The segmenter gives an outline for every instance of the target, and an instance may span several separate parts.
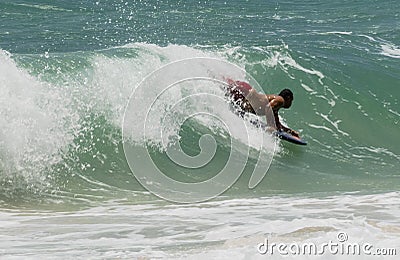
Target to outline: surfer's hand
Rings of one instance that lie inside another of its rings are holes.
[[[297,137],[298,139],[299,137],[299,133],[298,132],[294,130],[288,129],[289,130],[285,131],[293,136]]]

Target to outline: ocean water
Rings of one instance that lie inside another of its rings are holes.
[[[263,259],[267,258],[380,259],[393,258],[400,254],[400,105],[400,18],[398,1],[275,1],[46,1],[0,0],[0,259]],[[283,122],[300,133],[309,145],[299,146],[277,140],[242,120],[233,114],[221,88],[224,76],[247,81],[264,93],[278,93],[283,88],[289,88],[295,93],[292,108],[279,112]],[[166,177],[190,184],[185,193],[173,189],[160,196],[169,186],[151,179],[144,150],[148,151],[149,158]],[[300,253],[296,247],[312,242],[325,252]],[[342,248],[354,243],[370,250],[347,254]],[[224,179],[212,179],[222,172],[229,176]],[[338,244],[336,248],[322,245],[329,242]],[[126,151],[126,143],[132,145],[131,154]],[[271,244],[288,245],[279,250]],[[217,180],[209,186],[206,180]]]

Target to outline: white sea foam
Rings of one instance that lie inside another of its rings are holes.
[[[41,182],[46,177],[44,170],[54,164],[61,160],[60,151],[71,142],[72,138],[73,127],[76,123],[76,118],[73,112],[68,109],[68,98],[60,92],[52,88],[48,85],[40,82],[25,71],[19,68],[8,53],[0,50],[0,125],[2,126],[0,130],[0,165],[1,177],[6,178],[11,178],[17,176],[28,179],[32,185],[37,182]]]
[[[400,58],[400,48],[392,44],[382,44],[381,46],[382,50],[382,54],[389,57],[394,58]]]
[[[332,34],[341,35],[352,35],[353,33],[354,32],[342,31],[330,31],[328,32],[323,32],[318,34],[323,35],[328,35]]]
[[[308,92],[311,94],[316,94],[317,92],[305,84],[301,83],[300,85]]]
[[[282,257],[276,249],[271,256],[271,251],[264,255],[260,254],[258,246],[267,239],[270,244],[297,244],[314,243],[320,250],[324,243],[332,242],[345,245],[358,243],[362,245],[369,243],[373,249],[382,248],[398,248],[400,243],[399,212],[398,206],[400,197],[398,192],[371,195],[351,194],[296,196],[277,196],[257,198],[225,199],[197,204],[181,205],[159,203],[137,204],[130,205],[125,203],[111,202],[85,210],[73,212],[45,212],[37,213],[3,212],[0,216],[0,222],[5,223],[0,240],[3,249],[0,253],[3,257],[28,254],[34,258],[61,257],[106,258],[110,257],[135,258],[214,259],[263,259],[267,258],[278,259]],[[347,259],[359,259],[361,255],[331,253],[327,248],[321,256],[325,259],[335,259],[343,257]],[[284,257],[296,257],[296,259],[310,259],[314,254],[306,254],[294,256],[290,254]],[[25,239],[33,236],[36,239]]]
[[[344,136],[349,136],[349,134],[344,131],[343,131],[339,128],[339,124],[343,121],[342,120],[338,120],[334,121],[329,118],[329,115],[317,112],[316,114],[320,116],[325,120],[331,124],[333,126],[334,126],[337,132],[342,134]]]
[[[59,11],[63,11],[72,12],[72,10],[68,9],[66,9],[51,5],[47,5],[31,4],[24,4],[20,3],[22,4],[16,4],[17,6],[21,6],[33,8],[38,9],[44,10]]]

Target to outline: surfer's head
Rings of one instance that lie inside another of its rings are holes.
[[[284,100],[285,101],[283,107],[285,108],[289,108],[291,105],[294,98],[293,99],[293,94],[291,90],[287,89],[283,89],[279,94],[279,96],[281,96]]]

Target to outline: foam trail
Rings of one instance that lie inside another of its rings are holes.
[[[397,47],[397,46],[390,44],[383,44],[381,45],[382,51],[381,53],[386,56],[393,58],[400,58],[400,48]]]

